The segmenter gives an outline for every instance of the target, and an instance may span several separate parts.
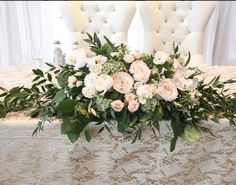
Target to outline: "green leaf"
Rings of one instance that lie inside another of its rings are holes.
[[[46,82],[48,80],[44,79],[40,81],[36,84],[39,85],[40,85]]]
[[[78,140],[78,139],[80,135],[74,132],[71,132],[67,134],[68,137],[71,142],[72,143],[73,143]]]
[[[74,132],[75,130],[76,122],[69,118],[67,119],[63,119],[63,123],[61,125],[61,134],[67,134],[71,132]]]
[[[188,58],[186,62],[185,66],[189,66],[188,65],[191,59],[191,54],[192,53],[188,52]]]
[[[89,129],[85,129],[84,133],[85,137],[88,142],[91,140],[91,135]]]
[[[142,133],[142,129],[140,127],[137,131],[135,136],[133,140],[132,141],[133,144],[138,138],[140,141]]]
[[[146,121],[150,119],[152,115],[147,113],[144,113],[140,115],[140,119],[138,120],[142,121]]]
[[[73,112],[74,112],[75,105],[78,103],[74,100],[68,99],[64,99],[66,100],[61,101],[59,105],[58,106],[58,110],[60,114],[64,115],[69,114]]]
[[[128,118],[127,109],[123,109],[121,112],[117,113],[115,113],[116,115],[115,117],[117,118],[118,124],[117,126],[118,132],[122,132],[126,130],[126,127],[127,129],[129,125]]]
[[[53,99],[54,102],[58,103],[65,99],[66,98],[66,94],[64,93],[64,89],[60,89],[55,95]]]
[[[174,136],[171,140],[170,146],[170,150],[171,152],[174,151],[176,144],[176,142],[178,138],[177,136]]]
[[[12,88],[9,92],[9,94],[13,94],[12,95],[17,93],[21,91],[20,90],[24,87],[16,87]]]
[[[54,65],[46,62],[45,64],[49,66],[50,67],[56,67]]]
[[[104,37],[104,38],[109,45],[112,49],[113,51],[114,49],[115,48],[113,43],[105,36]]]
[[[59,85],[63,88],[67,87],[68,85],[68,79],[70,75],[67,71],[61,71],[63,72],[59,73],[60,74],[56,77]]]
[[[40,76],[36,76],[33,80],[33,82],[34,82],[40,79],[41,77]]]
[[[3,97],[7,95],[9,93],[6,92],[1,94],[0,93],[0,97]]]
[[[52,77],[50,73],[48,73],[47,76],[48,80],[51,81],[52,81]]]
[[[94,37],[93,35],[94,40],[97,44],[98,47],[101,48],[101,43],[96,33],[94,33]]]
[[[34,69],[32,70],[34,74],[39,76],[43,77],[44,75],[43,71],[39,69]]]
[[[130,125],[131,127],[134,126],[137,121],[139,117],[137,116],[133,116],[130,121],[129,123],[129,127]]]

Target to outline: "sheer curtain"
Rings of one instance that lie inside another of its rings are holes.
[[[235,19],[236,15],[236,2],[230,1],[220,1],[216,3],[216,8],[208,24],[205,37],[205,55],[209,65],[236,65],[236,23]]]
[[[44,2],[36,1],[32,2],[4,1],[0,1],[0,38],[1,42],[0,47],[0,66],[4,66],[15,65],[20,62],[24,64],[26,63],[30,63],[32,56],[33,52],[40,52],[44,59],[48,60],[52,58],[51,54],[53,53],[54,27],[54,9],[53,2]]]
[[[31,61],[33,52],[39,51],[46,62],[52,61],[53,55],[53,44],[54,40],[61,40],[63,51],[68,52],[71,48],[71,43],[68,43],[67,35],[69,34],[67,30],[58,8],[60,2],[38,1],[26,2],[28,1],[0,1],[0,38],[1,42],[0,47],[0,67],[5,66],[14,65],[18,62],[25,64]],[[236,21],[233,20],[236,16],[236,2],[222,1],[217,3],[216,9],[207,27],[205,38],[205,55],[209,65],[236,65]],[[140,50],[143,38],[143,30],[138,7],[137,5],[137,11],[131,24],[128,34],[128,45],[131,50]]]

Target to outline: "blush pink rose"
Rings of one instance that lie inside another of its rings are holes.
[[[133,79],[128,73],[124,72],[118,72],[112,75],[114,76],[112,76],[113,82],[113,88],[120,93],[123,94],[129,93],[133,88],[134,79],[133,81]]]
[[[135,100],[131,100],[128,105],[128,109],[130,112],[134,112],[138,110],[140,104]]]
[[[166,79],[164,80],[163,80],[161,84],[158,88],[158,95],[163,99],[167,101],[172,101],[176,99],[178,95],[177,87],[176,86],[171,79]]]
[[[135,80],[138,81],[143,82],[141,83],[146,83],[149,79],[151,72],[151,71],[148,67],[144,62],[140,60],[137,60],[131,64],[130,69],[129,68],[130,73],[132,73]]]
[[[127,93],[129,94],[125,94],[125,99],[128,103],[129,102],[133,100],[135,100],[136,96],[132,93]]]
[[[125,56],[124,54],[123,60],[127,63],[132,63],[135,59],[133,55],[131,54],[126,54]]]
[[[116,100],[112,102],[111,105],[112,109],[116,111],[116,112],[120,112],[123,108],[124,107],[124,103],[120,100]]]

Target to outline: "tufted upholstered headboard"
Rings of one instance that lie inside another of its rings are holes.
[[[72,1],[70,2],[65,2],[60,5],[60,10],[67,27],[70,32],[71,41],[75,40],[79,41],[82,47],[87,47],[87,43],[82,40],[86,37],[85,31],[92,34],[95,32],[97,33],[99,37],[103,37],[104,34],[114,42],[118,43],[122,42],[127,43],[127,36],[129,27],[135,13],[136,8],[136,4],[132,1],[122,2],[116,1],[118,2],[112,1],[82,1],[78,2]]]
[[[143,47],[142,51],[151,52],[153,48],[163,51],[169,52],[172,50],[172,46],[173,42],[180,45],[183,51],[190,51],[195,57],[195,61],[191,62],[197,64],[204,63],[203,51],[203,47],[204,31],[215,6],[215,1],[157,1],[145,1],[139,4],[140,13],[143,25],[144,33]]]

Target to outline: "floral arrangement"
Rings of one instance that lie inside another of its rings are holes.
[[[116,125],[118,131],[132,138],[132,143],[141,138],[142,132],[144,127],[150,127],[156,136],[156,131],[160,132],[159,123],[162,120],[170,120],[173,133],[173,137],[170,144],[170,150],[173,151],[175,147],[177,139],[181,137],[191,141],[197,141],[201,132],[213,132],[200,122],[210,119],[216,122],[221,118],[225,118],[229,120],[231,125],[235,125],[236,111],[236,93],[226,95],[227,89],[223,85],[236,82],[232,79],[220,83],[220,76],[214,77],[210,82],[206,83],[200,77],[201,72],[199,69],[187,67],[191,59],[190,53],[186,56],[181,56],[178,50],[178,46],[173,45],[173,52],[169,54],[159,51],[155,51],[151,54],[147,54],[138,52],[129,52],[126,45],[122,44],[116,46],[108,38],[104,36],[105,43],[103,45],[95,32],[93,36],[87,33],[88,38],[84,40],[90,44],[90,53],[80,49],[80,54],[71,54],[68,58],[67,64],[63,66],[57,66],[47,63],[49,70],[45,72],[39,69],[32,69],[35,76],[31,88],[21,87],[15,87],[9,90],[1,88],[0,117],[4,117],[9,113],[14,111],[31,110],[30,116],[35,117],[40,115],[41,119],[33,133],[33,135],[43,130],[45,122],[51,122],[53,118],[58,118],[62,121],[61,128],[61,133],[67,135],[71,142],[75,142],[83,133],[88,142],[91,138],[91,132],[87,124],[92,123],[96,126],[100,126],[99,133],[104,130],[111,132],[111,126]]]

